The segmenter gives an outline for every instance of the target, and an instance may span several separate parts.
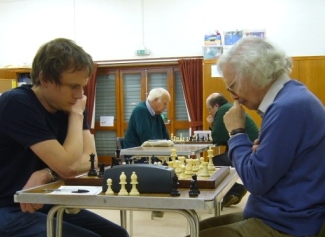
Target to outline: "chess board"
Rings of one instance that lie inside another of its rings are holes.
[[[210,177],[201,177],[200,175],[201,171],[200,170],[197,174],[197,182],[199,189],[212,189],[218,186],[221,181],[228,175],[230,171],[229,167],[223,166],[225,167],[216,167],[216,171],[210,171]],[[86,172],[85,174],[80,175],[73,178],[66,179],[64,180],[66,185],[72,185],[93,186],[102,186],[103,181],[102,178],[96,176],[92,177],[89,177]],[[188,175],[188,178],[184,179],[179,179],[178,182],[178,187],[181,188],[189,188],[191,183],[192,177]]]
[[[216,171],[209,171],[210,177],[200,177],[201,171],[196,172],[197,176],[197,182],[199,189],[206,189],[213,188],[217,187],[222,180],[228,175],[230,171],[230,167],[226,166],[221,166],[223,167],[216,167]],[[188,175],[188,178],[184,179],[179,179],[178,182],[178,187],[181,188],[189,188],[191,183],[192,177]]]

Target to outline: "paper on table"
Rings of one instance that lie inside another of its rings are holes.
[[[147,140],[149,141],[145,141],[141,146],[142,147],[165,147],[174,146],[174,145],[173,141],[169,140]]]
[[[96,195],[102,191],[102,186],[61,186],[57,189],[44,189],[45,192],[50,192],[47,194],[62,195]]]

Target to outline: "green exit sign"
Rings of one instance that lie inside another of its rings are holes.
[[[137,55],[145,55],[146,50],[137,50]]]
[[[138,49],[137,51],[136,49],[136,54],[137,56],[141,56],[150,55],[150,50],[146,49]]]

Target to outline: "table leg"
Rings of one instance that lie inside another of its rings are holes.
[[[181,214],[187,219],[190,226],[190,236],[193,237],[199,237],[199,218],[195,210],[168,210],[166,211],[175,212]]]
[[[62,226],[63,218],[63,214],[65,210],[65,208],[62,208],[58,209],[56,217],[56,237],[62,237]]]
[[[47,237],[53,237],[54,228],[53,227],[53,221],[55,213],[61,209],[65,210],[64,209],[64,207],[60,206],[55,206],[51,208],[47,215]]]
[[[126,229],[127,228],[127,224],[126,215],[127,217],[126,213],[126,210],[120,210],[120,222],[122,227]]]

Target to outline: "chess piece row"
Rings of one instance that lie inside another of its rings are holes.
[[[192,178],[190,186],[189,195],[191,197],[197,197],[200,193],[197,183],[197,175],[195,174],[191,176],[193,177]],[[178,186],[178,177],[175,173],[174,176],[172,178],[172,189],[170,195],[173,196],[180,196],[180,193],[177,188]]]
[[[173,133],[171,133],[171,139],[174,143],[191,142],[200,142],[204,141],[208,142],[212,141],[210,137],[210,134],[207,134],[207,136],[202,135],[202,137],[201,137],[197,134],[198,135],[193,135],[189,137],[184,138],[181,133],[179,137],[173,135]]]
[[[124,172],[122,172],[119,178],[120,180],[119,184],[121,185],[121,188],[119,192],[118,193],[119,196],[128,196],[128,195],[132,196],[136,196],[140,195],[140,194],[137,189],[136,185],[138,184],[137,180],[137,176],[135,172],[133,172],[131,176],[131,180],[130,184],[132,184],[132,187],[130,192],[127,192],[126,187],[125,187],[127,183],[126,180],[126,176]],[[106,182],[107,182],[107,191],[104,193],[107,195],[114,195],[114,193],[112,189],[112,179],[108,178]]]
[[[216,169],[214,165],[212,160],[213,156],[213,151],[211,147],[210,147],[208,151],[208,162],[204,162],[204,156],[199,159],[195,159],[189,158],[187,159],[183,156],[177,156],[177,150],[173,148],[171,151],[171,161],[167,162],[169,167],[174,169],[176,174],[178,175],[179,179],[185,179],[201,170],[200,175],[202,177],[210,177],[210,172],[214,172]]]

